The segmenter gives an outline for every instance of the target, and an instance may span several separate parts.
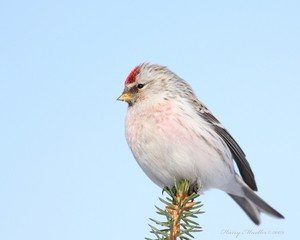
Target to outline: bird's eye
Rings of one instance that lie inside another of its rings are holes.
[[[144,84],[139,84],[136,86],[140,89],[144,87]]]

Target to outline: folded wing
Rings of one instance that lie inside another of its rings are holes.
[[[218,135],[222,138],[229,148],[231,152],[236,163],[240,173],[244,181],[252,190],[257,191],[257,186],[256,184],[254,175],[244,153],[240,147],[234,139],[229,133],[221,124],[211,113],[201,102],[197,102],[197,109],[200,116],[211,124]]]

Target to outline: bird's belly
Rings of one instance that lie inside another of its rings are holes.
[[[206,129],[197,129],[197,133],[194,128],[185,123],[175,116],[172,116],[165,121],[165,119],[143,119],[143,121],[133,122],[135,119],[127,119],[126,126],[126,138],[136,160],[143,170],[151,180],[161,187],[170,186],[174,185],[175,180],[186,179],[192,182],[197,182],[204,189],[216,187],[221,184],[226,176],[228,169],[221,158],[223,157],[220,150],[210,145],[212,142],[209,138],[210,135],[205,133]]]

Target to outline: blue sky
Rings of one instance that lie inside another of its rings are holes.
[[[196,237],[200,239],[235,239],[233,235],[220,234],[225,230],[240,232],[247,230],[260,231],[283,231],[283,234],[244,234],[236,239],[294,239],[298,236],[299,190],[297,178],[299,174],[299,157],[300,47],[300,6],[299,1],[154,1],[0,1],[0,236],[2,240],[31,239],[95,240],[104,239],[142,239],[149,235],[148,218],[155,217],[154,206],[162,192],[146,177],[133,158],[124,138],[124,119],[127,106],[115,100],[122,90],[125,77],[136,64],[146,61],[166,65],[190,83],[197,94],[228,129],[246,152],[257,179],[259,195],[286,216],[286,220],[280,221],[263,215],[261,226],[255,227],[234,202],[222,192],[213,189],[201,196],[205,212],[198,221],[205,230]]]

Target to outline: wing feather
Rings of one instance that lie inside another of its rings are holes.
[[[256,184],[254,175],[252,171],[249,163],[246,158],[245,154],[241,148],[238,144],[230,134],[212,114],[202,103],[197,101],[198,111],[199,115],[211,124],[212,124],[216,132],[222,138],[229,148],[237,165],[237,166],[242,177],[245,182],[252,190],[257,191],[257,186]]]

